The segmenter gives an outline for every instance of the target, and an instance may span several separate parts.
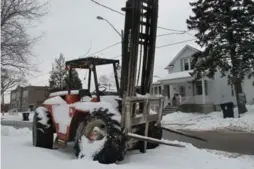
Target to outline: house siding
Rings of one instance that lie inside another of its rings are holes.
[[[242,85],[243,89],[243,91],[246,95],[246,99],[248,104],[254,104],[254,85],[253,87],[254,78],[248,79],[250,78],[246,78]]]

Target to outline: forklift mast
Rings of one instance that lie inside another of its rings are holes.
[[[136,91],[136,87],[140,84],[140,89],[139,93],[143,95],[150,92],[153,77],[154,65],[155,50],[157,29],[158,7],[158,0],[127,0],[126,7],[122,9],[125,13],[125,22],[122,49],[122,61],[121,82],[121,86],[120,95],[122,99],[125,96],[134,96]],[[140,80],[140,76],[141,78],[141,83]]]

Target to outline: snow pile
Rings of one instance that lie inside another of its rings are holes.
[[[254,130],[254,105],[247,105],[248,112],[244,114],[242,114],[240,118],[229,118],[223,119],[223,115],[222,112],[214,112],[207,114],[193,113],[189,113],[175,112],[171,114],[169,114],[163,117],[162,124],[166,127],[178,129],[189,130],[219,130],[224,129],[238,131],[242,131],[253,132]],[[233,110],[236,111],[238,110]]]
[[[69,145],[66,149],[50,150],[42,148],[32,147],[32,139],[31,132],[26,133],[27,129],[16,130],[10,129],[8,136],[2,135],[2,154],[5,154],[1,157],[2,162],[1,167],[5,169],[13,169],[17,168],[24,169],[41,169],[50,168],[59,169],[80,168],[105,169],[156,169],[154,168],[163,169],[196,169],[200,168],[211,169],[218,169],[222,168],[233,169],[250,169],[254,168],[254,156],[243,156],[233,157],[198,149],[189,144],[181,143],[187,146],[184,148],[180,148],[164,146],[161,146],[156,149],[147,151],[147,153],[143,154],[138,151],[134,151],[130,152],[126,155],[125,160],[118,164],[104,165],[91,160],[91,158],[85,156],[83,159],[79,159],[75,158],[72,145]],[[180,143],[176,141],[172,143]],[[1,127],[6,128],[10,127]]]
[[[13,128],[15,127],[7,126],[9,127],[5,126],[1,126],[1,136],[10,136],[15,137],[27,135],[31,134],[31,130],[27,129],[29,128],[17,129]]]

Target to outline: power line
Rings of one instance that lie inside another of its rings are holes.
[[[174,29],[162,27],[160,26],[157,27],[164,30],[174,31],[177,32],[186,33],[188,31]]]
[[[101,52],[113,47],[117,45],[122,43],[123,42],[118,42],[116,43],[115,43],[102,49],[91,54],[89,55],[94,55]]]
[[[125,14],[113,9],[98,2],[93,0],[90,0],[93,2],[100,6],[101,6],[114,12],[124,16]]]
[[[174,43],[167,44],[165,45],[158,46],[155,48],[161,48],[169,46],[171,46],[183,43],[196,40],[197,39],[190,39],[188,40],[182,41]]]
[[[159,37],[171,35],[175,35],[184,34],[187,32],[181,32],[183,33],[178,32],[180,33],[172,33],[160,34],[156,36]]]
[[[114,9],[100,3],[94,0],[90,0],[93,2],[98,5],[103,7],[109,10],[119,14],[123,16],[125,16],[125,14],[118,11]],[[162,27],[160,26],[158,26],[156,27],[162,29],[167,30],[179,32],[186,32],[186,31],[174,29]]]

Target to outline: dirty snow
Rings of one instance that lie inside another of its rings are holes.
[[[247,105],[248,112],[244,114],[242,114],[240,118],[229,118],[223,119],[223,115],[222,112],[214,112],[207,114],[193,113],[189,113],[175,112],[171,114],[169,114],[163,117],[162,124],[166,127],[177,129],[190,130],[229,130],[240,131],[253,132],[254,130],[254,105]],[[237,109],[233,110],[237,112]]]
[[[101,140],[97,140],[92,143],[84,136],[81,137],[81,142],[80,147],[81,151],[79,155],[79,159],[80,158],[83,156],[87,156],[85,157],[89,159],[92,160],[95,153],[100,151],[102,148],[106,140],[106,137],[105,137]]]
[[[235,169],[250,169],[254,168],[254,156],[230,156],[215,152],[199,149],[194,147],[190,144],[185,143],[181,143],[187,146],[184,148],[180,148],[164,146],[161,146],[156,149],[147,151],[144,155],[137,151],[132,151],[126,156],[125,160],[117,164],[105,165],[99,163],[91,160],[90,158],[85,156],[83,159],[77,159],[74,155],[73,148],[71,144],[65,149],[51,150],[32,146],[32,137],[31,132],[27,129],[21,129],[17,130],[10,127],[4,126],[1,128],[2,132],[2,152],[3,156],[1,158],[2,162],[1,167],[4,169],[12,169],[16,168],[25,169],[41,169],[50,168],[59,169],[68,168],[66,169],[75,168],[109,169],[156,169],[154,168],[163,169],[196,169],[200,168],[211,169],[218,169],[222,168]],[[171,143],[180,143],[175,141]]]

